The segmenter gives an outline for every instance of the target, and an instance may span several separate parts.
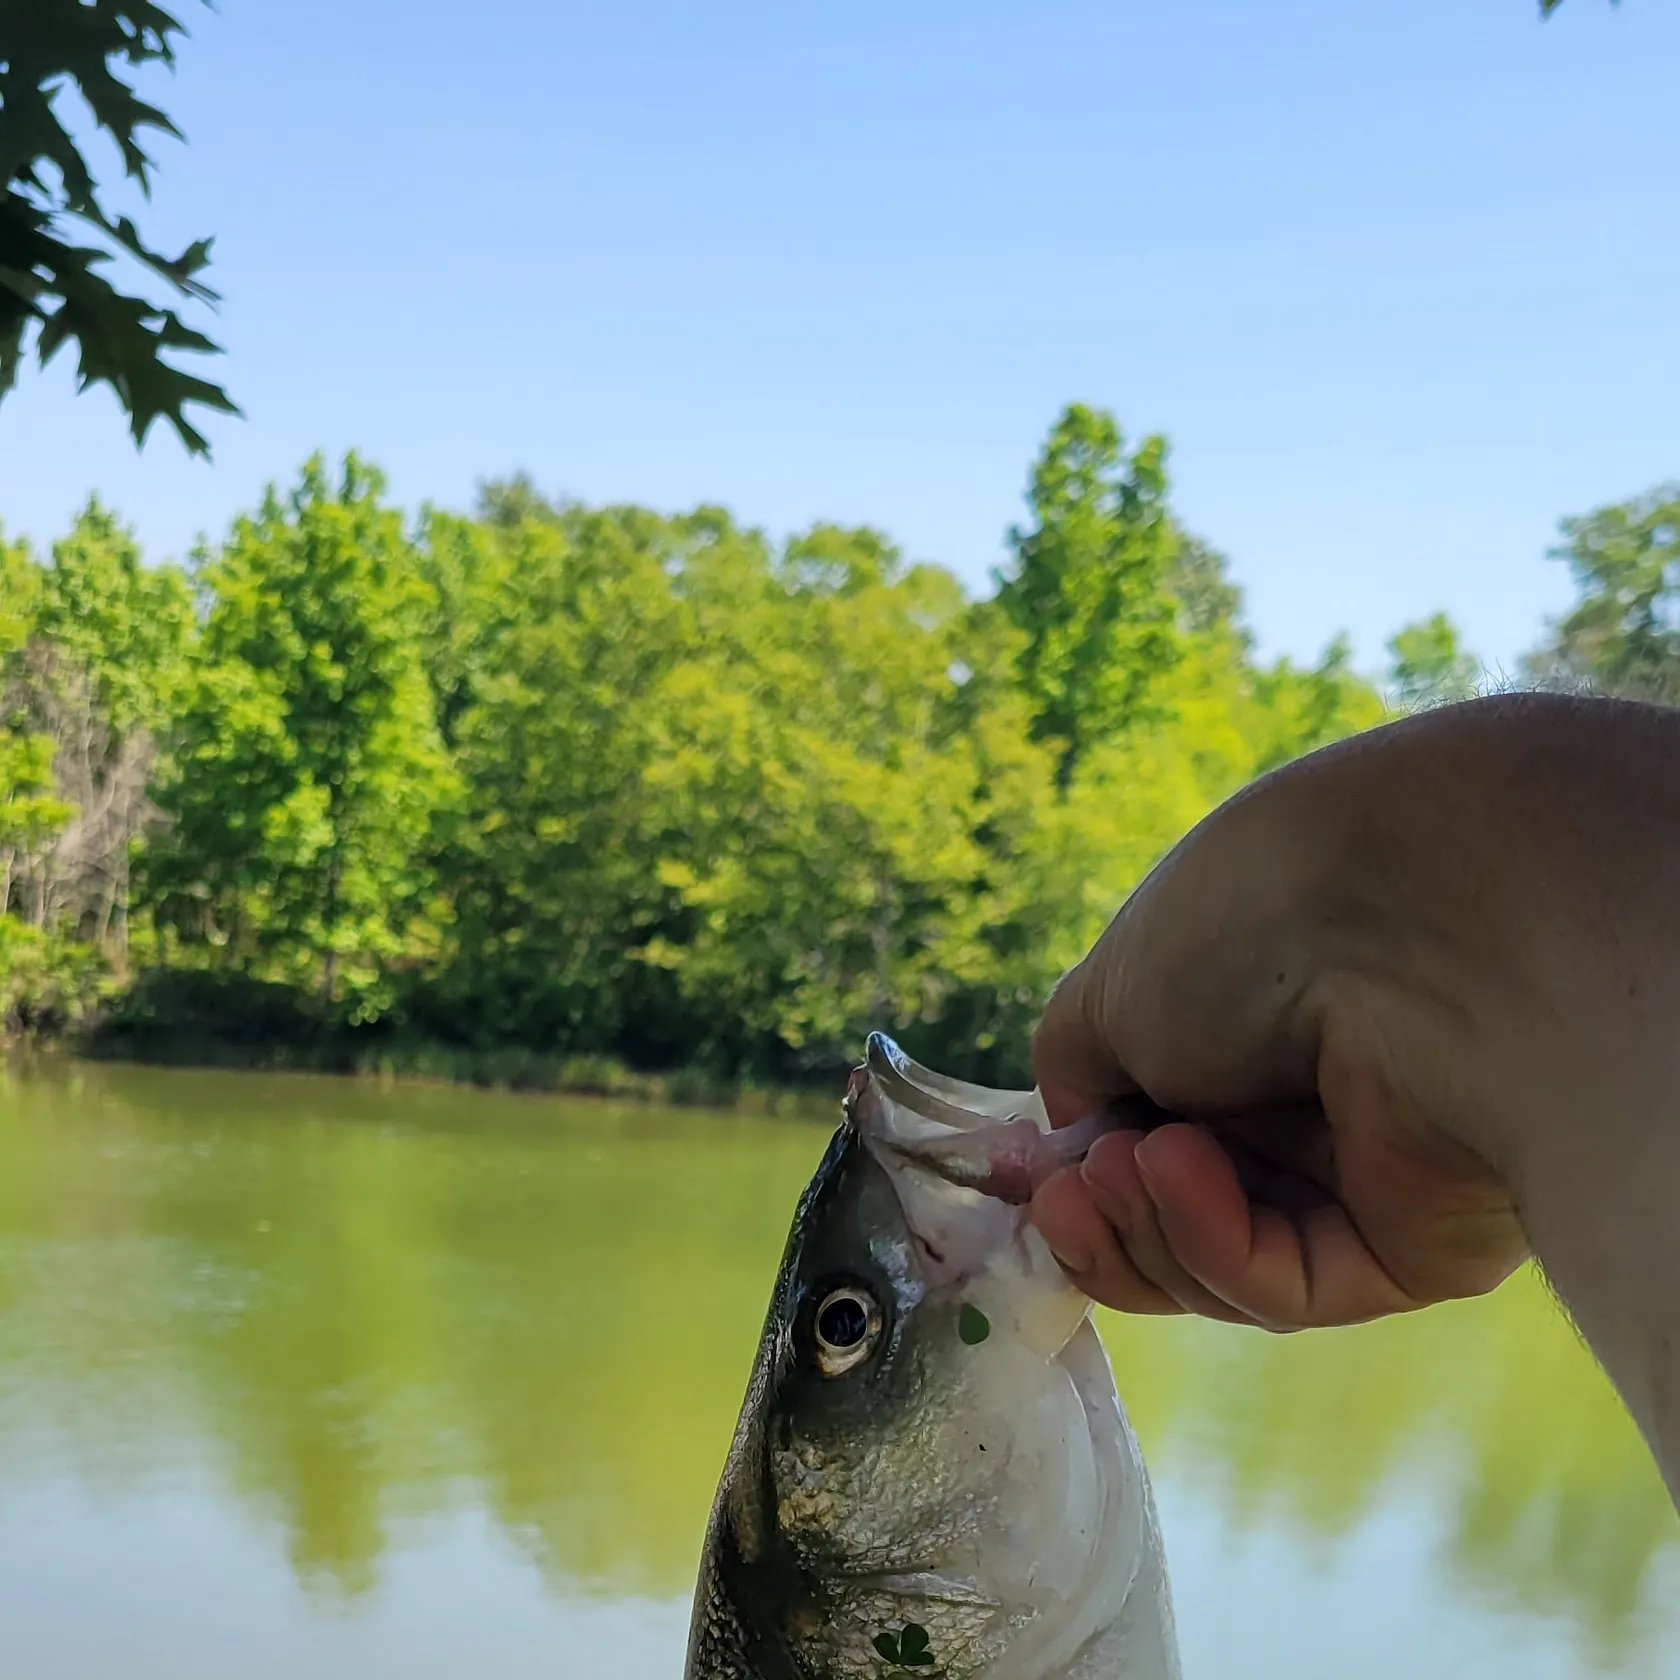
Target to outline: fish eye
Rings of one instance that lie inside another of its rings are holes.
[[[868,1330],[868,1309],[862,1300],[850,1293],[836,1293],[825,1302],[818,1315],[818,1333],[825,1346],[838,1351],[851,1349],[864,1339]]]
[[[858,1286],[848,1284],[831,1290],[818,1305],[813,1321],[819,1370],[826,1376],[839,1376],[861,1364],[872,1352],[882,1330],[882,1317],[878,1304],[870,1293]]]

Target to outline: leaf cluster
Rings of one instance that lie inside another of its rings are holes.
[[[181,300],[214,305],[218,298],[203,280],[212,242],[200,238],[173,256],[150,245],[130,217],[108,211],[86,146],[66,105],[73,91],[96,133],[116,148],[124,175],[149,198],[155,165],[148,146],[151,133],[181,138],[169,116],[137,93],[134,75],[151,65],[173,67],[183,26],[176,16],[148,0],[0,0],[0,401],[14,387],[30,342],[43,366],[71,342],[77,347],[79,385],[109,384],[126,413],[137,444],[160,417],[171,423],[190,452],[207,453],[209,444],[185,414],[189,404],[237,415],[225,391],[166,358],[176,352],[211,353],[218,347],[165,303],[121,289],[107,270],[119,258],[161,281]]]

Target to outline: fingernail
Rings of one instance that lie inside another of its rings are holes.
[[[1102,1140],[1101,1146],[1093,1146],[1080,1165],[1080,1174],[1085,1183],[1094,1190],[1110,1198],[1124,1196],[1130,1176],[1125,1161],[1128,1153],[1108,1140]]]
[[[1133,1156],[1140,1180],[1153,1199],[1157,1199],[1158,1180],[1149,1157],[1140,1151]]]
[[[1141,1138],[1134,1153],[1134,1158],[1141,1184],[1153,1203],[1159,1203],[1163,1186],[1159,1169],[1153,1159],[1158,1150],[1154,1145],[1155,1133],[1150,1133]]]

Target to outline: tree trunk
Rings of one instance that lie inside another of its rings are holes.
[[[1080,754],[1078,745],[1071,739],[1063,744],[1057,760],[1054,784],[1060,801],[1066,803]]]
[[[29,919],[31,925],[44,931],[47,924],[48,886],[44,861],[37,863],[31,860],[33,866],[29,870],[28,881],[31,891],[31,899]]]
[[[328,869],[323,922],[327,948],[324,969],[323,1002],[329,1009],[337,1000],[339,959],[335,944],[338,894],[341,869],[339,850],[335,843]]]
[[[113,907],[117,889],[115,880],[108,877],[102,891],[96,921],[95,942],[101,952],[105,952]]]
[[[118,877],[113,895],[114,903],[117,954],[120,970],[125,976],[128,969],[129,943],[129,892],[131,868],[128,847],[125,843],[119,864]]]

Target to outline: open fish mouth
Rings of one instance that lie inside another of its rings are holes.
[[[896,1164],[917,1167],[951,1184],[1017,1207],[1030,1203],[1039,1186],[1057,1171],[1082,1159],[1098,1138],[1135,1120],[1122,1109],[1095,1114],[1072,1125],[1052,1130],[1037,1092],[998,1091],[970,1085],[919,1066],[884,1032],[869,1034],[864,1062],[851,1073],[845,1104],[846,1117],[889,1170]],[[1143,1098],[1132,1107],[1153,1108]]]
[[[1005,1121],[1043,1112],[1035,1093],[992,1090],[942,1075],[915,1062],[886,1034],[876,1030],[867,1037],[864,1062],[852,1077],[872,1076],[889,1097],[942,1126],[964,1132],[975,1130],[988,1120]]]

